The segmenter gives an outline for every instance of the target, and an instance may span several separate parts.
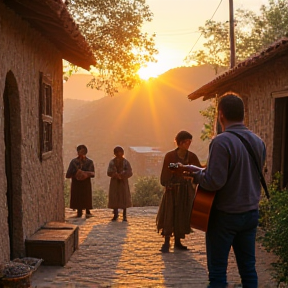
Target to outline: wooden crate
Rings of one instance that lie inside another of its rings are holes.
[[[79,241],[79,227],[76,225],[63,222],[49,222],[43,226],[42,225],[42,229],[51,229],[60,230],[64,230],[68,229],[69,230],[73,230],[74,238],[74,249],[76,250],[78,249]]]
[[[31,257],[40,258],[44,260],[42,264],[45,265],[60,265],[64,266],[68,261],[75,250],[78,249],[78,226],[70,224],[57,222],[49,222],[33,235],[29,238],[25,240],[26,256]]]

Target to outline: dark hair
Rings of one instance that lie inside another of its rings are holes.
[[[83,149],[85,150],[85,154],[89,153],[88,152],[88,150],[86,146],[84,145],[81,145],[77,146],[76,150],[77,148],[77,152]]]
[[[221,110],[225,118],[229,121],[243,121],[244,117],[244,105],[243,101],[241,97],[235,94],[231,93],[227,93],[219,98],[218,107],[218,111]]]
[[[192,135],[189,132],[185,131],[181,131],[176,135],[175,140],[178,146],[182,141],[189,139],[192,139]]]
[[[124,149],[120,146],[116,146],[114,149],[114,155],[118,154],[116,153],[119,152],[123,152],[124,154]]]

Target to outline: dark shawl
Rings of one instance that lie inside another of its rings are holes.
[[[75,209],[92,209],[92,189],[90,177],[82,181],[78,180],[74,177],[78,169],[85,171],[95,172],[94,167],[93,161],[87,157],[81,161],[78,157],[71,161],[66,174],[66,178],[72,178],[71,189],[70,204],[70,208]]]

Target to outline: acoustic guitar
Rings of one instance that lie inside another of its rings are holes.
[[[216,193],[216,191],[210,191],[204,190],[201,186],[197,185],[191,213],[190,226],[193,228],[206,232],[208,227],[208,225],[211,209]],[[177,163],[170,163],[168,168],[172,170],[179,169],[184,172],[188,172],[187,174],[185,173],[186,176],[189,176],[189,172],[195,172],[206,168],[202,168],[192,165],[181,165],[181,166]]]
[[[190,224],[191,227],[205,232],[207,231],[211,208],[215,197],[216,191],[210,191],[204,190],[201,186],[197,185],[195,197],[193,203],[191,215]]]

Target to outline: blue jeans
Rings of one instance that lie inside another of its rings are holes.
[[[232,245],[234,252],[243,288],[254,288],[258,287],[258,279],[255,267],[255,245],[256,231],[258,224],[259,213],[258,210],[253,210],[245,213],[235,214],[226,213],[213,209],[210,216],[208,230],[206,234],[206,240],[207,262],[209,274],[209,287],[213,288],[217,287],[218,288],[227,287],[227,269],[229,252]]]

